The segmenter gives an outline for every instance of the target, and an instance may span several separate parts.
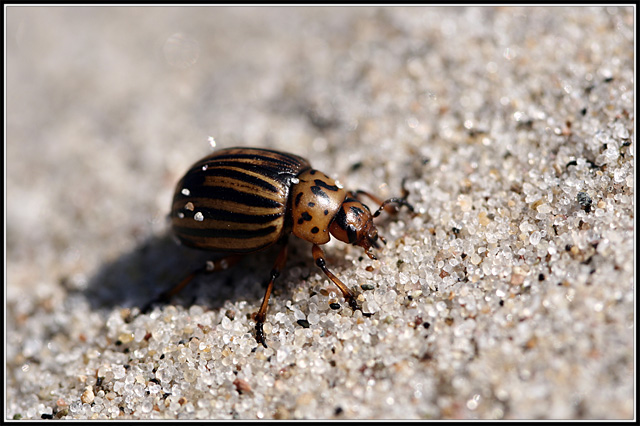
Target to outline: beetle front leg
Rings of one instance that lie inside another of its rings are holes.
[[[234,265],[243,257],[242,255],[234,254],[213,261],[209,261],[203,266],[190,273],[179,283],[175,286],[161,293],[161,294],[141,308],[141,313],[145,313],[149,311],[154,304],[165,303],[169,301],[174,296],[184,289],[194,278],[201,274],[215,272],[225,270]]]
[[[256,341],[260,344],[267,348],[264,336],[263,324],[266,318],[266,314],[268,306],[268,302],[272,291],[275,279],[279,276],[281,271],[284,267],[286,262],[288,250],[287,240],[285,238],[282,243],[283,245],[274,264],[263,300],[260,308],[258,312],[255,316],[256,326],[255,325],[256,333]]]
[[[361,309],[357,302],[355,294],[343,283],[326,267],[326,262],[324,258],[324,253],[322,249],[319,245],[313,244],[312,252],[316,265],[320,267],[325,274],[342,292],[345,299],[349,305],[353,310],[361,310]]]

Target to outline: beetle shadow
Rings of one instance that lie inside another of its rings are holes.
[[[88,285],[84,292],[93,309],[122,307],[129,308],[137,307],[141,309],[151,303],[155,306],[170,304],[180,305],[187,307],[204,299],[210,308],[218,308],[224,305],[225,301],[234,297],[237,292],[233,278],[233,268],[213,274],[200,274],[180,292],[169,300],[157,301],[160,294],[174,287],[190,273],[203,266],[208,261],[222,256],[215,253],[203,252],[179,245],[169,233],[152,237],[142,242],[131,251],[102,266],[89,281]],[[242,265],[243,259],[237,265]],[[251,276],[250,272],[244,276]],[[253,279],[257,279],[256,273]]]
[[[150,303],[154,306],[162,307],[169,304],[187,307],[197,304],[213,310],[223,307],[226,302],[235,302],[239,300],[262,301],[270,271],[279,249],[277,245],[262,251],[246,255],[235,265],[227,270],[198,274],[185,288],[168,300],[157,300],[162,293],[173,288],[192,272],[202,267],[207,261],[222,258],[223,254],[198,250],[183,246],[176,242],[170,233],[163,235],[151,237],[142,242],[131,251],[100,267],[90,280],[83,293],[93,309],[133,308],[137,307],[142,309]],[[294,259],[300,255],[298,243],[289,245],[289,258],[285,270],[301,262]],[[284,297],[289,297],[288,292],[280,278],[276,284],[282,292]]]

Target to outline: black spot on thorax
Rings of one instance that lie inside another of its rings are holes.
[[[331,191],[338,191],[339,189],[340,188],[336,185],[331,185],[327,184],[324,180],[320,179],[315,179],[314,182],[316,185],[327,189]]]
[[[314,195],[324,198],[329,199],[329,197],[326,192],[323,191],[321,187],[317,186],[311,186],[310,189]]]

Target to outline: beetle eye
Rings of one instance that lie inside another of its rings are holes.
[[[357,244],[358,238],[358,232],[356,228],[356,227],[351,224],[347,224],[347,236],[349,241],[348,242],[352,244]]]

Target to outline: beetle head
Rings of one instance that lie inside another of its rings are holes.
[[[342,204],[329,228],[330,232],[334,237],[343,242],[363,247],[368,257],[375,260],[376,258],[370,248],[379,248],[378,239],[384,242],[383,238],[378,236],[378,232],[376,227],[373,222],[373,216],[368,207],[359,201],[351,197],[347,197]]]

